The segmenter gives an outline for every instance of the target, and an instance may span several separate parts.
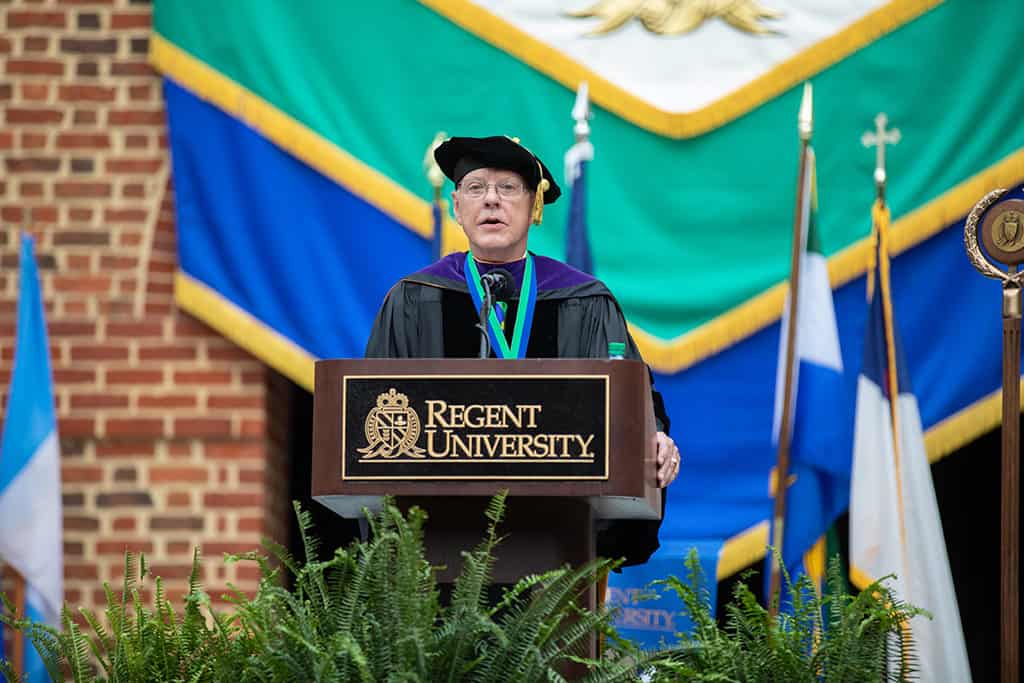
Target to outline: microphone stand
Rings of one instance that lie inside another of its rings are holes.
[[[482,299],[480,313],[480,319],[476,326],[481,332],[480,348],[478,358],[489,358],[491,347],[488,331],[488,319],[493,303],[493,296],[489,278],[484,278],[480,281],[484,290],[484,295]]]

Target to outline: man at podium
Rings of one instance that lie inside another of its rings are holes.
[[[547,167],[517,140],[503,135],[481,138],[451,137],[433,152],[442,172],[455,183],[452,199],[455,217],[468,238],[470,252],[451,254],[424,269],[400,280],[390,291],[377,315],[365,353],[367,358],[472,358],[484,353],[497,358],[606,358],[617,353],[626,358],[641,359],[617,300],[602,282],[561,262],[528,252],[527,244],[530,227],[541,223],[544,206],[557,200],[562,193]],[[624,557],[627,565],[644,563],[657,548],[660,521],[615,520],[597,532],[597,554],[606,557]],[[679,474],[679,450],[668,433],[669,420],[659,393],[651,391],[657,425],[657,482],[665,487]],[[486,327],[487,336],[481,343],[480,314],[488,289],[497,301]]]

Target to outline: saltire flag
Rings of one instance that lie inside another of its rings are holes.
[[[0,447],[0,557],[26,580],[26,615],[35,621],[59,626],[63,592],[62,510],[59,454],[55,406],[44,312],[31,237],[24,234],[21,245],[19,291],[14,364]],[[24,672],[30,681],[50,681],[49,677],[35,648],[27,641],[24,650]]]
[[[826,260],[822,252],[815,219],[817,208],[814,148],[807,144],[800,202],[801,217],[797,305],[794,339],[788,340],[790,306],[787,302],[782,318],[776,381],[773,433],[778,444],[783,410],[786,361],[789,343],[794,344],[792,387],[790,462],[786,511],[781,540],[776,538],[773,530],[770,545],[781,546],[783,564],[794,580],[799,573],[807,573],[820,584],[825,533],[848,503],[850,462],[847,441],[851,416],[844,377],[836,319]],[[805,555],[814,549],[814,558],[807,558],[810,567],[804,565]],[[767,566],[775,560],[769,556]],[[766,585],[770,573],[765,571]]]
[[[900,599],[930,611],[934,618],[916,616],[909,624],[919,661],[921,681],[971,681],[971,676],[962,627],[917,404],[905,366],[902,348],[895,326],[890,290],[887,233],[890,211],[876,202],[873,212],[874,233],[876,237],[878,284],[871,296],[865,334],[863,367],[858,378],[850,514],[850,579],[860,589],[887,575],[896,574],[889,585]]]

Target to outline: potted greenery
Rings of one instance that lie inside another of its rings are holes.
[[[312,533],[310,515],[296,506],[305,559],[299,562],[277,543],[263,541],[269,555],[253,552],[225,560],[259,562],[262,578],[253,597],[234,591],[231,611],[217,611],[199,584],[198,550],[180,614],[167,598],[160,578],[151,576],[144,558],[127,553],[125,577],[119,594],[105,585],[107,606],[101,618],[87,609],[77,610],[88,629],[83,629],[67,606],[61,631],[13,617],[7,599],[0,621],[23,632],[39,650],[53,680],[134,682],[139,681],[559,681],[571,663],[587,681],[883,681],[886,660],[902,664],[887,680],[910,680],[914,662],[912,644],[901,625],[922,611],[896,601],[882,582],[855,596],[846,595],[837,562],[829,566],[829,591],[818,597],[804,579],[789,587],[795,608],[793,615],[770,618],[745,585],[738,586],[721,627],[713,617],[695,554],[688,559],[689,584],[672,577],[659,584],[680,594],[695,626],[693,633],[679,635],[680,643],[645,653],[617,636],[605,608],[592,612],[578,605],[580,595],[616,564],[604,559],[576,569],[562,568],[521,580],[494,603],[487,596],[505,498],[499,494],[487,509],[488,529],[482,543],[464,555],[464,564],[448,605],[441,604],[433,570],[425,558],[423,539],[425,513],[415,508],[403,515],[389,502],[370,521],[370,539],[337,549],[328,560],[319,559],[319,542]],[[596,635],[605,643],[600,658],[584,658],[586,642]],[[142,601],[142,585],[153,580],[153,607]],[[17,680],[7,662],[0,661],[0,675]],[[293,589],[284,588],[283,571],[293,575]]]

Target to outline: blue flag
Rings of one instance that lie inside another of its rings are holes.
[[[55,407],[44,313],[31,236],[22,237],[15,357],[7,408],[0,445],[0,557],[26,579],[26,614],[32,620],[58,626],[63,596],[62,510],[59,455]],[[35,648],[26,641],[23,673],[32,681],[50,681]]]
[[[566,234],[566,262],[573,267],[589,274],[593,274],[593,260],[589,241],[586,214],[586,170],[587,162],[584,157],[576,160],[572,175],[567,175],[567,181],[571,183],[571,194],[568,223]],[[580,145],[576,145],[571,149],[576,149]]]
[[[569,213],[566,234],[566,263],[579,270],[592,275],[594,268],[588,233],[586,213],[587,196],[586,189],[586,164],[594,158],[594,150],[589,138],[590,129],[589,124],[590,112],[588,83],[582,82],[578,88],[572,116],[575,121],[574,132],[577,142],[564,154],[565,179],[571,190]]]

